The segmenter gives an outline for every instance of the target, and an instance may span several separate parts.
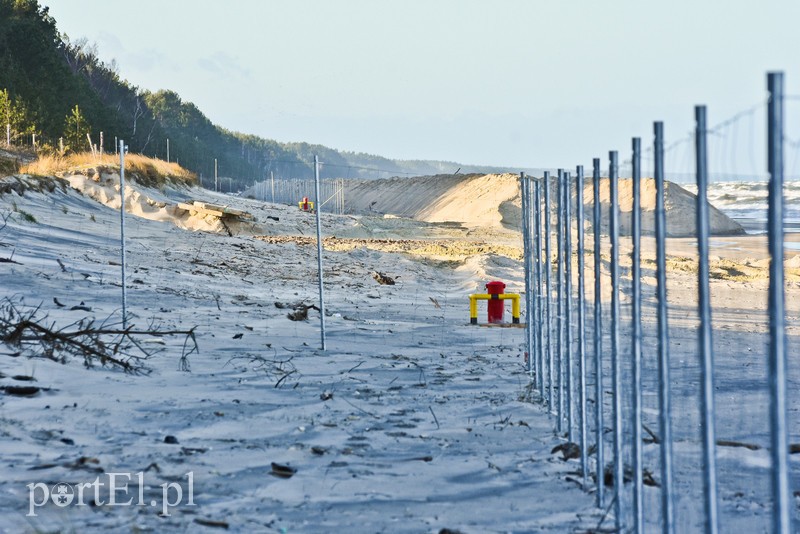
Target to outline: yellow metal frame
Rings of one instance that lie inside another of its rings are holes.
[[[314,203],[313,201],[309,201],[307,202],[308,206],[308,210],[306,211],[313,211],[314,209]],[[302,201],[299,201],[298,204],[299,209],[303,210],[303,205],[306,203]]]
[[[470,324],[477,324],[478,314],[477,300],[512,300],[512,323],[520,323],[520,295],[516,294],[473,294],[469,295],[470,303]]]

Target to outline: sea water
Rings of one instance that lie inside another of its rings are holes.
[[[767,229],[768,201],[768,182],[762,181],[724,181],[710,183],[707,192],[708,200],[710,204],[741,224],[747,232],[752,234],[765,233]],[[800,233],[800,180],[790,180],[784,182],[784,225],[786,233]],[[696,194],[696,185],[683,183],[679,185]]]

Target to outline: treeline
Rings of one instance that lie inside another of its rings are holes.
[[[170,139],[170,159],[201,176],[204,184],[212,188],[216,161],[219,175],[232,178],[233,189],[242,188],[272,170],[283,176],[308,176],[312,167],[275,142],[227,131],[212,124],[194,104],[183,102],[176,93],[169,91],[150,92],[132,85],[122,79],[114,62],[107,64],[98,59],[96,49],[84,39],[73,41],[58,32],[55,21],[37,0],[0,0],[0,141],[5,142],[7,133],[12,145],[25,146],[48,152],[89,151],[91,144],[107,153],[115,151],[115,139],[124,139],[130,151],[167,160],[167,139]]]
[[[213,124],[194,104],[183,101],[174,91],[151,92],[132,85],[122,78],[114,61],[108,64],[98,59],[96,47],[83,38],[73,41],[57,30],[56,22],[36,0],[0,0],[0,143],[5,143],[7,133],[12,145],[25,146],[48,152],[84,151],[94,147],[107,153],[115,151],[115,139],[122,137],[132,152],[166,159],[169,139],[169,159],[196,173],[206,187],[214,187],[215,159],[219,177],[225,177],[225,189],[242,189],[269,176],[270,172],[281,178],[306,177],[311,175],[314,154],[324,162],[321,172],[324,177],[375,178],[402,175],[453,172],[459,167],[454,162],[400,161],[360,153],[342,152],[322,146],[303,143],[284,143],[230,131]],[[490,172],[502,169],[465,167],[462,172]]]

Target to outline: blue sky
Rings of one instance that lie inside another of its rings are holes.
[[[653,120],[664,120],[668,139],[684,138],[692,127],[694,104],[708,104],[710,124],[716,123],[765,99],[766,71],[780,69],[787,74],[787,93],[800,94],[799,32],[800,4],[797,0],[592,1],[316,0],[139,0],[132,2],[101,0],[40,0],[72,40],[83,36],[97,43],[102,60],[117,59],[121,76],[143,89],[173,89],[222,127],[284,141],[305,141],[403,159],[445,159],[463,163],[531,167],[571,167],[606,155],[610,148],[628,152],[632,135],[650,143]]]

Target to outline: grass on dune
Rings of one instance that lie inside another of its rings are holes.
[[[177,164],[136,154],[125,154],[125,166],[126,174],[135,176],[140,183],[149,186],[157,186],[169,181],[183,183],[188,185],[197,184],[197,176],[191,172]],[[36,160],[19,168],[21,173],[43,176],[52,176],[66,172],[86,169],[94,167],[119,168],[119,156],[113,155],[95,155],[90,152],[82,152],[64,156],[52,155],[43,155]]]

